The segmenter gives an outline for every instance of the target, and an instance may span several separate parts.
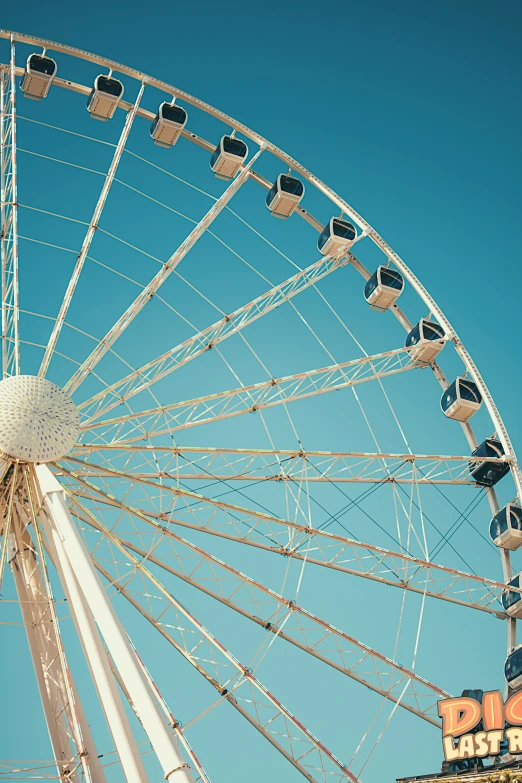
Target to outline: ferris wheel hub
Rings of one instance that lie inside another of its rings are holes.
[[[68,453],[76,442],[80,428],[80,418],[76,407],[70,396],[62,389],[46,379],[28,375],[10,376],[0,382],[0,451],[14,458],[33,463],[43,463],[60,459]]]

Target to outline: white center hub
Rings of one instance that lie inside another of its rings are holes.
[[[50,462],[65,456],[75,444],[80,430],[80,418],[75,405],[70,396],[59,387],[45,379],[33,376],[21,375],[10,377],[0,381],[0,451],[20,460],[37,463]]]

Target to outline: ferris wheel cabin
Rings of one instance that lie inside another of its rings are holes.
[[[504,671],[506,680],[510,688],[515,691],[520,689],[522,686],[522,645],[520,645],[509,654],[505,662]]]
[[[124,89],[122,82],[112,76],[100,75],[95,79],[94,85],[87,102],[87,107],[91,117],[102,121],[106,121],[112,118],[123,95]]]
[[[522,507],[509,503],[497,513],[491,521],[489,530],[491,539],[496,546],[512,551],[516,550],[522,546]]]
[[[57,71],[57,64],[53,59],[46,56],[33,53],[28,58],[25,71],[21,81],[20,87],[26,97],[35,100],[41,100],[47,96]]]
[[[522,617],[522,594],[517,590],[520,589],[521,583],[522,572],[518,572],[507,584],[508,589],[503,592],[502,597],[502,604],[505,611],[510,617],[521,619]],[[516,590],[509,589],[510,588],[516,588]]]
[[[492,487],[509,472],[510,468],[508,462],[489,462],[485,461],[477,462],[470,461],[469,466],[471,474],[478,485]],[[502,458],[504,455],[504,450],[500,441],[495,438],[488,438],[472,452],[472,456],[496,458]]]
[[[218,178],[226,180],[234,179],[248,154],[248,147],[243,141],[234,137],[225,135],[221,139],[210,159],[210,167]]]
[[[372,276],[367,280],[364,290],[364,295],[366,300],[373,309],[383,312],[390,308],[398,298],[404,289],[404,280],[401,274],[397,271],[384,266],[379,266]]]
[[[266,205],[273,216],[283,219],[287,218],[293,213],[303,197],[305,189],[303,183],[298,179],[289,175],[280,174],[270,190],[268,192],[266,198]]]
[[[186,110],[172,102],[171,103],[163,102],[160,106],[157,114],[150,128],[150,134],[156,145],[166,148],[170,148],[175,145],[181,133],[187,122],[188,116]]]
[[[353,224],[340,218],[332,218],[325,226],[318,239],[317,245],[320,253],[324,256],[329,255],[333,255],[342,250],[348,250],[351,246],[356,237],[356,230]]]
[[[423,364],[427,364],[431,363],[444,347],[444,342],[445,334],[443,328],[438,324],[426,319],[421,319],[417,325],[411,330],[407,336],[405,346],[411,349],[409,353],[414,363]]]
[[[482,398],[476,384],[468,378],[459,377],[446,389],[441,398],[441,408],[444,414],[449,418],[462,422],[467,422],[481,406],[482,402]]]

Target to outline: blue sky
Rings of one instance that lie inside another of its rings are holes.
[[[276,2],[236,5],[159,3],[146,15],[141,4],[94,2],[75,16],[61,0],[50,8],[34,2],[3,8],[1,26],[75,45],[149,72],[218,107],[269,138],[329,184],[370,221],[416,273],[455,326],[487,382],[519,454],[522,448],[518,291],[522,278],[517,227],[520,209],[520,4],[501,1],[493,13],[486,2],[370,2],[359,4]],[[277,642],[258,673],[341,759],[347,762],[379,707],[380,699],[336,672]],[[467,687],[502,687],[504,624],[475,612],[426,601],[417,671],[453,693]],[[300,599],[304,605],[391,656],[400,609],[400,592],[307,566]],[[195,725],[193,742],[213,781],[264,780],[268,769],[276,779],[297,780],[301,778],[226,710],[226,704]],[[101,184],[98,176],[20,153],[20,202],[88,222]],[[467,453],[457,426],[444,420],[438,409],[439,389],[423,374],[411,384],[393,379],[386,385],[414,452]],[[441,755],[437,730],[398,710],[361,776],[365,783],[438,769]],[[105,229],[163,260],[187,231],[186,222],[116,185],[104,213]],[[186,278],[227,313],[269,287],[207,236],[179,268]],[[352,397],[324,395],[315,406],[296,408],[294,423],[307,448],[369,451],[375,448]],[[247,336],[275,377],[329,362],[295,315],[282,308]],[[25,240],[20,243],[22,308],[55,316],[74,257]],[[70,323],[100,338],[138,290],[99,266],[88,264],[71,311]],[[403,333],[389,317],[372,313],[361,304],[361,281],[353,275],[325,281],[322,291],[371,354],[402,345]],[[9,710],[1,717],[0,757],[48,758],[49,752],[30,677],[7,687]],[[124,615],[158,682],[186,720],[214,699],[159,642],[132,617]],[[316,260],[315,233],[295,217],[285,223],[271,220],[262,204],[263,194],[249,182],[236,210],[302,267]],[[191,334],[193,328],[156,302],[117,344],[124,358],[135,366]],[[112,149],[19,120],[19,145],[25,149],[106,171]],[[19,114],[115,143],[123,118],[104,125],[90,121],[79,98],[55,89],[43,105],[20,100]],[[152,147],[141,125],[133,129],[128,149],[219,196],[224,187],[206,169],[205,153],[183,141],[169,154]],[[470,526],[486,533],[489,512],[482,500],[438,560],[464,569],[462,557],[477,571],[500,579],[498,556]],[[211,202],[126,155],[117,176],[198,220]],[[226,611],[212,609],[206,598],[171,580],[172,589],[239,655],[248,659],[262,638]],[[216,220],[216,232],[271,280],[280,281],[293,274],[292,268],[228,213]],[[196,361],[160,386],[162,400],[185,399],[233,385],[216,356],[209,356],[205,367]],[[187,431],[180,444],[268,447],[261,422],[211,426]],[[337,360],[344,361],[360,354],[312,293],[302,293],[298,304]],[[84,226],[21,210],[21,234],[75,250],[81,242]],[[102,235],[93,242],[93,257],[144,283],[156,272],[155,263]],[[385,520],[387,533],[371,527],[356,507],[341,519],[355,536],[394,549],[391,498],[377,494],[365,502],[366,511]],[[284,569],[220,541],[212,552],[280,591]],[[172,277],[164,287],[164,298],[200,329],[217,319],[216,311]],[[448,531],[463,509],[476,495],[460,489],[446,498],[428,492],[424,509],[439,530]],[[379,392],[360,388],[383,448],[405,449]],[[251,353],[233,341],[224,353],[247,383],[265,379]],[[401,662],[411,667],[420,600],[409,598],[399,652]],[[66,620],[64,632],[103,745],[108,741]],[[22,628],[3,630],[6,667],[28,660]],[[314,490],[314,521],[324,523],[324,508],[337,513],[348,501],[330,487]],[[268,425],[278,448],[294,448],[296,441],[286,416],[274,411]],[[40,735],[28,749],[21,732],[21,692],[28,698]],[[60,74],[88,84],[100,69],[58,58]],[[84,358],[93,343],[67,331],[59,344],[65,354]],[[188,125],[214,141],[225,129],[192,111]],[[249,499],[285,513],[275,489],[253,488]],[[49,323],[26,315],[21,322],[27,339],[47,338]],[[390,711],[385,708],[354,768],[359,771]],[[326,221],[329,207],[308,188],[307,205]],[[70,364],[56,359],[50,377],[62,384],[71,373]],[[402,300],[412,319],[426,314],[408,290]],[[123,365],[109,358],[100,365],[105,378],[116,380]],[[24,348],[25,372],[34,372],[42,352]],[[491,426],[482,410],[476,418],[478,436],[490,434]],[[259,166],[268,177],[278,174],[278,164],[264,160]],[[460,366],[445,350],[444,368],[455,375]],[[429,547],[436,548],[439,533],[428,524]],[[144,103],[152,110],[161,97],[152,91]],[[292,570],[288,591],[296,590],[299,568]],[[498,492],[505,503],[514,493],[511,484]],[[123,80],[130,100],[137,88],[130,80]],[[377,256],[360,245],[370,266]]]

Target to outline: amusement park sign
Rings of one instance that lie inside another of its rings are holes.
[[[438,714],[442,718],[443,748],[446,761],[495,756],[499,754],[502,743],[507,743],[511,754],[522,754],[522,691],[514,694],[505,703],[499,690],[483,693],[482,702],[468,696],[464,696],[438,701]]]

